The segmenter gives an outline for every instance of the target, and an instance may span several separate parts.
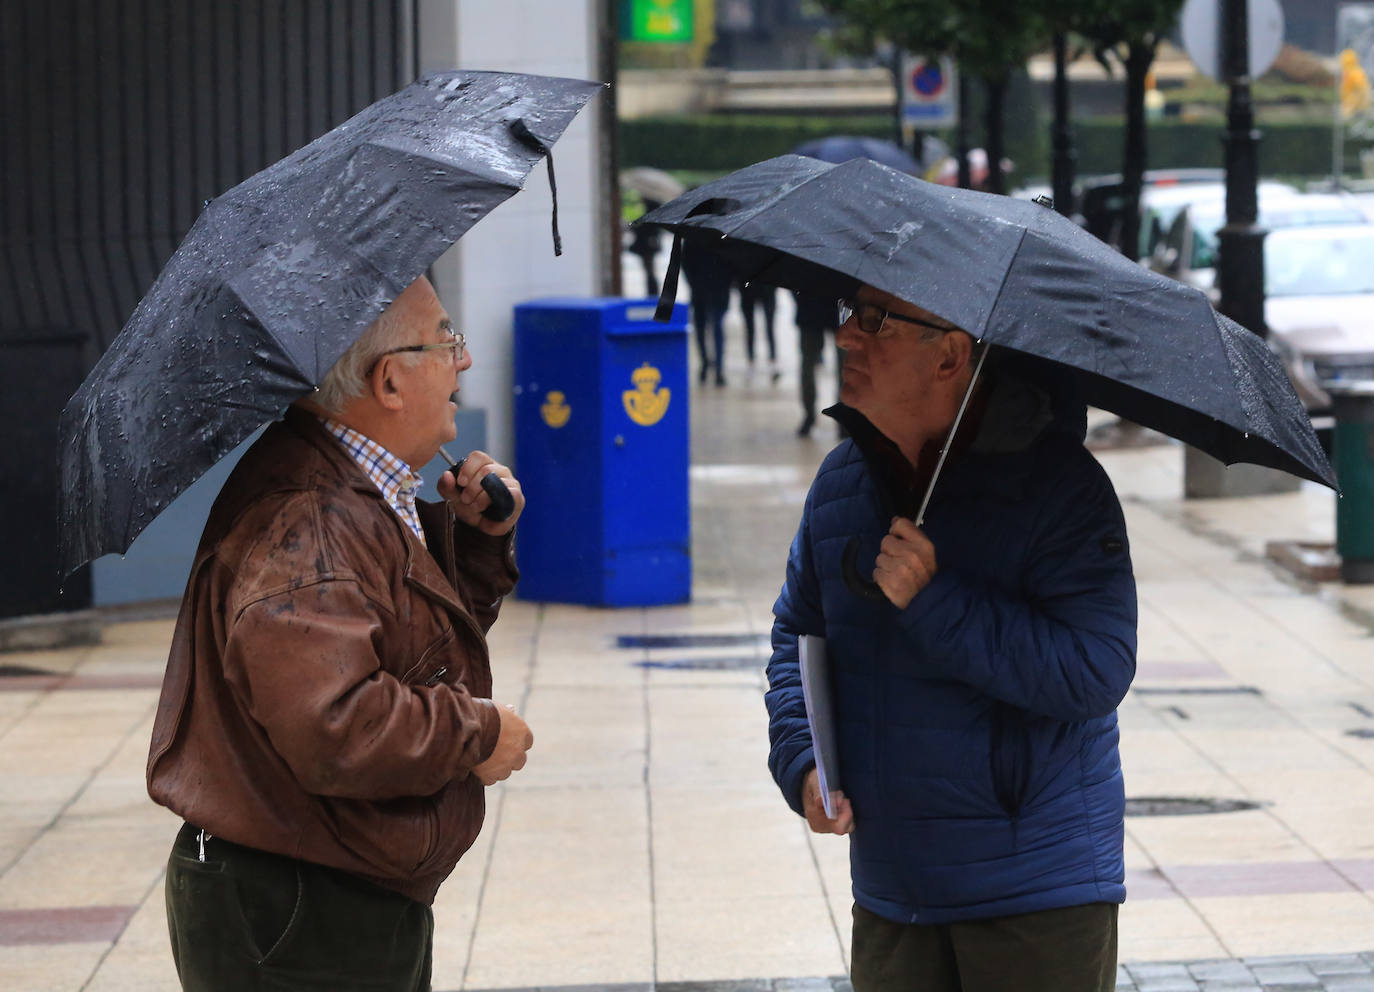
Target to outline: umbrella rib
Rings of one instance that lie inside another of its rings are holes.
[[[1000,285],[984,320],[984,325],[977,337],[981,340],[986,337],[987,328],[992,323],[994,315],[998,312],[1002,297],[1005,291],[1011,269],[1020,253],[1027,234],[1027,228],[1021,227],[1015,248],[1010,252],[1007,265],[1003,272]]]

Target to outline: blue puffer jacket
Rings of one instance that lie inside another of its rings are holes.
[[[922,528],[936,547],[938,573],[904,610],[862,598],[848,588],[842,573],[843,549],[857,535],[859,571],[867,577],[894,511],[913,515],[910,496],[891,481],[891,444],[854,412],[836,408],[855,437],[828,454],[811,487],[777,602],[769,677],[770,768],[789,804],[800,814],[802,780],[814,763],[798,670],[798,635],[825,635],[832,671],[842,788],[852,801],[851,869],[856,903],[893,921],[933,924],[1124,899],[1123,796],[1116,711],[1134,676],[1137,605],[1121,508],[1106,474],[1083,446],[1084,410],[1054,413],[1042,393],[1005,383],[995,388],[971,449],[949,457]]]

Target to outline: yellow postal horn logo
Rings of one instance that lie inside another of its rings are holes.
[[[622,392],[625,410],[632,421],[643,426],[651,426],[661,420],[669,405],[671,391],[667,388],[657,389],[662,377],[661,372],[647,362],[630,374],[636,388]]]
[[[552,390],[546,394],[545,402],[540,407],[542,417],[545,423],[552,428],[557,429],[566,425],[570,417],[571,409],[565,402],[565,395],[562,391]]]

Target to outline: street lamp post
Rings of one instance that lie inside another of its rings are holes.
[[[1258,145],[1260,134],[1254,125],[1253,105],[1250,91],[1247,0],[1220,0],[1222,64],[1230,88],[1227,131],[1224,139],[1226,176],[1226,223],[1219,232],[1219,254],[1217,276],[1220,299],[1218,310],[1262,337],[1268,336],[1264,319],[1263,242],[1266,231],[1257,225]]]
[[[1267,333],[1264,320],[1263,241],[1266,232],[1257,226],[1258,132],[1255,128],[1250,90],[1247,0],[1220,0],[1220,30],[1223,72],[1230,86],[1227,132],[1224,139],[1226,172],[1226,223],[1219,233],[1218,283],[1221,295],[1217,310],[1263,337]],[[1185,448],[1184,489],[1187,498],[1238,497],[1297,490],[1297,478],[1271,469],[1248,465],[1227,466],[1194,448]]]
[[[1067,217],[1073,213],[1073,188],[1076,159],[1076,153],[1073,146],[1073,135],[1069,117],[1069,89],[1067,75],[1067,36],[1061,31],[1054,34],[1055,74],[1053,88],[1053,103],[1054,109],[1052,183],[1055,208]]]

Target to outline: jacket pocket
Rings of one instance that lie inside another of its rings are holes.
[[[1029,733],[1020,710],[1000,701],[993,709],[990,728],[990,774],[995,798],[1007,817],[1014,819],[1019,815],[1029,786],[1030,772]]]
[[[402,683],[413,685],[435,685],[442,681],[452,683],[458,678],[458,672],[451,673],[442,660],[448,648],[455,639],[455,630],[451,626],[445,628],[439,636],[424,649],[419,659],[401,678]]]

